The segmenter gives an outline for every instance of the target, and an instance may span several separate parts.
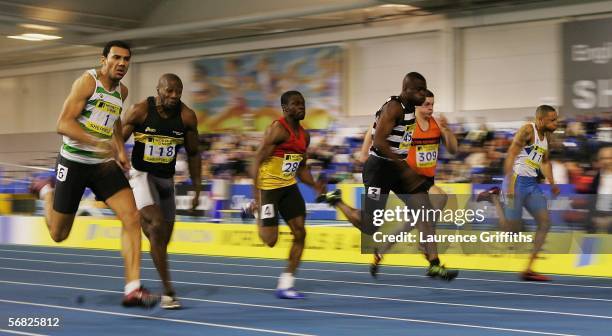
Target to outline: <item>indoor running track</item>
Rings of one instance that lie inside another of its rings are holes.
[[[510,273],[475,271],[462,271],[459,278],[449,283],[424,277],[424,268],[383,267],[378,280],[371,279],[366,265],[331,263],[304,262],[298,275],[297,288],[307,294],[307,300],[293,301],[276,299],[273,294],[278,275],[283,270],[284,261],[259,259],[182,255],[171,255],[172,276],[184,309],[174,311],[134,308],[127,309],[120,306],[123,283],[122,260],[117,251],[90,250],[9,245],[0,245],[0,335],[260,335],[271,334],[294,335],[454,335],[606,335],[612,328],[612,279],[606,278],[555,276],[553,283],[528,283],[517,281],[516,274]],[[59,318],[59,327],[8,327],[8,319],[23,317]],[[160,284],[148,254],[144,254],[142,273],[143,284],[154,291],[160,291]]]

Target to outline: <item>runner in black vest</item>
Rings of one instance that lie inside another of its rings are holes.
[[[183,88],[180,78],[174,74],[164,74],[159,80],[156,97],[150,97],[132,106],[128,112],[123,128],[123,137],[127,140],[133,133],[135,142],[132,154],[132,164],[133,168],[130,172],[130,181],[141,217],[142,227],[151,244],[151,255],[164,286],[164,294],[159,305],[167,310],[181,308],[170,280],[167,259],[167,247],[172,234],[176,209],[174,191],[174,177],[177,152],[181,146],[184,146],[188,156],[189,173],[195,190],[195,194],[192,205],[193,209],[197,208],[201,186],[201,160],[198,143],[197,119],[194,112],[180,101]]]

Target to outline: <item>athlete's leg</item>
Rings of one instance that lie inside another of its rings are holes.
[[[150,205],[140,209],[142,229],[145,235],[149,240],[151,246],[150,253],[152,259],[158,272],[164,288],[164,294],[168,296],[174,296],[175,292],[172,286],[168,269],[167,247],[170,240],[174,224],[174,221],[166,221],[159,205]]]
[[[534,273],[532,270],[534,261],[537,259],[539,253],[542,249],[551,226],[546,198],[537,184],[530,187],[530,192],[526,199],[526,208],[536,221],[537,225],[533,249],[528,263],[525,272]]]
[[[285,220],[290,228],[293,238],[288,259],[288,263],[284,273],[282,273],[279,279],[276,293],[277,297],[285,299],[300,299],[305,297],[300,293],[294,290],[295,274],[300,263],[305,244],[306,235],[305,224],[306,209],[304,200],[296,184],[288,187],[284,188],[284,193],[278,202],[279,212]]]
[[[140,221],[140,216],[136,206],[131,188],[124,188],[110,197],[104,202],[114,211],[118,218],[122,223],[122,253],[124,258],[126,283],[140,279],[140,262],[141,236],[140,232],[141,228]]]
[[[278,200],[282,194],[282,188],[278,189],[268,190],[260,190],[260,205],[258,213],[259,215],[257,219],[258,232],[259,236],[263,243],[270,247],[274,247],[276,245],[278,238]]]
[[[291,219],[286,222],[290,228],[293,236],[292,244],[290,250],[288,263],[285,272],[292,274],[296,274],[295,273],[300,263],[305,244],[306,233],[305,226],[305,220],[304,216],[300,216]]]
[[[80,201],[86,187],[86,179],[91,170],[90,165],[87,165],[69,161],[58,155],[57,163],[55,181],[48,179],[33,182],[35,192],[38,193],[44,204],[45,221],[52,239],[57,242],[61,242],[67,238],[71,230]],[[55,182],[55,188],[51,185]]]

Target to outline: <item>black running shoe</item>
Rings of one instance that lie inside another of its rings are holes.
[[[428,269],[426,275],[431,277],[433,278],[437,277],[443,280],[450,281],[454,279],[458,275],[458,271],[456,270],[448,269],[443,265],[431,265]]]
[[[379,270],[379,266],[382,260],[382,255],[378,253],[379,252],[375,249],[373,257],[373,261],[370,265],[370,273],[372,277],[376,278]]]
[[[324,202],[334,206],[339,202],[341,201],[341,197],[342,197],[340,189],[336,189],[336,190],[319,195],[316,199],[316,203],[320,203]]]

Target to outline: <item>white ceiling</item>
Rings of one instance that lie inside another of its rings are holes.
[[[128,40],[141,54],[171,48],[184,48],[218,44],[235,38],[248,38],[381,21],[385,21],[432,14],[468,15],[484,11],[506,11],[514,9],[523,9],[527,6],[544,7],[570,3],[583,3],[589,0],[443,0],[280,0],[69,0],[0,0],[0,69],[38,62],[71,58],[76,56],[97,55],[105,42],[114,39]],[[40,24],[57,28],[55,32],[46,33],[63,36],[60,40],[48,42],[32,42],[9,39],[5,36],[41,32],[21,27],[23,23]]]

